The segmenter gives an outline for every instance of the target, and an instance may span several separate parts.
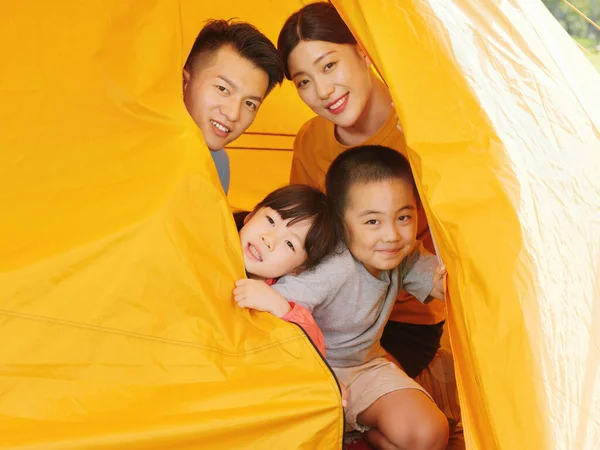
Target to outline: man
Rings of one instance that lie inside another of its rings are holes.
[[[282,63],[275,47],[271,41],[253,26],[247,23],[221,20],[213,20],[206,24],[197,37],[186,62],[183,72],[183,91],[186,108],[201,131],[215,163],[223,189],[227,195],[229,184],[229,159],[223,147],[239,137],[252,123],[264,99],[276,84],[281,84],[284,76]]]

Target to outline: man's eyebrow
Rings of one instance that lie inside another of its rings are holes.
[[[217,77],[221,79],[230,85],[235,89],[238,89],[238,86],[231,80],[225,76],[221,75],[217,75],[219,76]]]
[[[238,86],[230,79],[225,76],[221,75],[219,75],[216,77],[224,81],[230,85],[235,89],[237,90]],[[262,103],[265,97],[252,95],[247,97],[250,99]]]

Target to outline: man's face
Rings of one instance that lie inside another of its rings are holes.
[[[217,151],[236,139],[251,125],[266,94],[269,81],[267,73],[248,60],[240,56],[228,46],[224,46],[206,58],[206,63],[199,59],[193,68],[184,69],[183,79],[184,102],[188,111],[201,131],[208,147],[212,151]]]

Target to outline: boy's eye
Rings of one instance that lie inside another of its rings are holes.
[[[287,244],[289,248],[290,248],[294,251],[295,251],[295,247],[294,246],[290,241],[286,241]]]
[[[335,66],[336,62],[331,62],[327,64],[324,67],[324,71],[328,71],[332,69]]]
[[[275,223],[273,219],[269,216],[266,216],[267,219],[271,225],[274,225]]]
[[[366,221],[366,224],[373,225],[374,225],[378,224],[378,220],[374,219],[373,219]]]

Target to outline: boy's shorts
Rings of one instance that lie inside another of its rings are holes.
[[[416,389],[421,391],[431,400],[431,396],[421,386],[412,379],[395,364],[380,356],[360,366],[333,368],[336,375],[346,386],[348,391],[348,402],[345,412],[345,418],[348,425],[353,429],[364,432],[370,428],[357,422],[357,416],[369,407],[381,397],[391,392],[403,389]]]

